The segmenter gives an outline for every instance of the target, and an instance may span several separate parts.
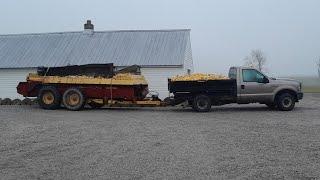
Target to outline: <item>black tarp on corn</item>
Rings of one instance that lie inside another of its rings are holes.
[[[77,75],[81,75],[97,77],[99,76],[109,78],[113,76],[114,74],[114,68],[113,63],[108,63],[110,64],[93,64],[81,65],[77,65],[58,67],[38,67],[37,71],[38,75],[45,76],[64,76]]]

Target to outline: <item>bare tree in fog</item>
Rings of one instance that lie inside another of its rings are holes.
[[[265,67],[264,67],[266,63],[267,59],[266,59],[265,55],[262,50],[258,49],[254,50],[252,50],[249,56],[248,56],[244,59],[245,61],[245,65],[247,66],[256,68],[260,70],[261,71],[263,71]]]

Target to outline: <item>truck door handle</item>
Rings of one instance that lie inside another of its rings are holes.
[[[245,89],[245,85],[241,85],[241,89]]]

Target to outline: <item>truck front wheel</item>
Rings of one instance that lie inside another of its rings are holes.
[[[75,88],[69,88],[64,92],[62,100],[64,105],[67,109],[76,111],[81,109],[84,107],[86,100],[85,102],[85,98],[83,94],[79,89]]]
[[[295,106],[295,100],[294,96],[288,93],[282,93],[284,94],[280,94],[277,98],[276,100],[277,102],[277,106],[279,110],[284,111],[289,111],[293,110],[293,109]]]
[[[192,108],[196,111],[201,112],[206,112],[210,111],[212,103],[211,102],[211,98],[206,95],[197,95],[194,99],[192,104]]]
[[[60,107],[61,99],[60,93],[58,91],[54,86],[45,86],[41,88],[38,94],[38,104],[44,109],[48,109],[52,110],[56,109]]]

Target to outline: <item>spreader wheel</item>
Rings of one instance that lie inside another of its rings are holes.
[[[53,86],[45,86],[41,88],[38,94],[38,104],[44,109],[49,109],[51,110],[56,109],[60,107],[61,100],[61,96],[57,89]]]
[[[85,102],[85,98],[83,94],[79,89],[75,88],[70,88],[66,90],[63,95],[63,103],[64,105],[67,109],[75,111],[80,110],[84,107],[86,100]]]

